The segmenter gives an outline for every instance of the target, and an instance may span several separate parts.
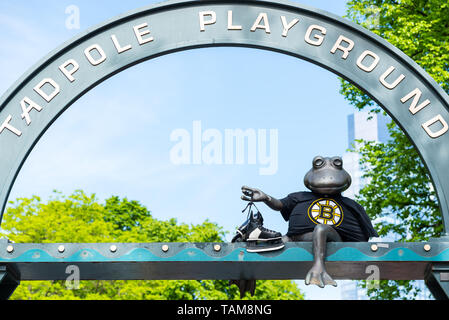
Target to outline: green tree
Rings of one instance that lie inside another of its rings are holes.
[[[429,175],[418,154],[408,139],[394,122],[389,125],[391,139],[386,143],[361,143],[357,150],[361,155],[361,164],[366,173],[365,177],[369,183],[360,191],[359,200],[372,219],[379,219],[376,227],[380,235],[395,234],[399,241],[420,241],[439,236],[442,231],[442,223],[437,201]],[[382,37],[400,49],[428,72],[445,91],[449,93],[449,4],[447,0],[352,0],[347,2],[347,17]],[[412,281],[381,281],[380,288],[367,290],[372,299],[390,299],[415,297],[418,292]],[[373,112],[381,112],[380,108],[364,93],[348,82],[341,79],[341,92],[349,102],[359,109],[368,109]],[[388,215],[395,217],[395,221],[387,220]]]
[[[102,205],[94,195],[87,195],[80,190],[67,197],[57,193],[46,204],[37,196],[30,198],[21,198],[11,202],[5,215],[0,236],[8,238],[17,243],[94,243],[117,242],[135,243],[150,242],[222,242],[225,232],[215,224],[207,220],[200,225],[190,225],[179,223],[174,219],[163,221],[153,218],[149,210],[136,201],[111,197]],[[87,299],[91,300],[108,299],[130,299],[134,300],[145,299],[169,300],[182,299],[240,299],[237,286],[228,287],[228,281],[196,280],[177,281],[167,280],[155,280],[153,281],[80,281],[79,289],[71,290],[66,287],[65,281],[23,281],[13,294],[11,299]],[[255,296],[246,295],[245,299],[303,299],[303,296],[293,281],[258,281]]]

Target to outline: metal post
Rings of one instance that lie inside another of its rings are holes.
[[[0,300],[7,300],[13,293],[17,287],[20,283],[20,278],[17,272],[15,272],[11,266],[1,265],[0,266]]]
[[[425,276],[425,284],[429,289],[436,300],[449,300],[449,264],[445,263],[440,264],[435,262],[434,264],[430,264],[426,271]]]

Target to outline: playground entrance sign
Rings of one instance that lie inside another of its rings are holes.
[[[18,172],[34,146],[59,115],[84,94],[101,82],[127,68],[149,59],[179,51],[198,48],[224,46],[245,47],[275,51],[312,62],[348,80],[363,90],[389,114],[409,137],[420,154],[430,173],[438,196],[446,232],[449,232],[449,172],[446,167],[449,162],[449,98],[433,79],[406,55],[381,38],[344,19],[329,13],[293,3],[281,1],[250,0],[246,1],[198,1],[176,0],[142,8],[118,17],[89,30],[52,52],[17,81],[0,99],[0,212],[4,211],[8,196]],[[281,108],[303,107],[299,96],[297,106],[275,106]],[[209,81],[207,72],[203,77],[204,81]],[[253,82],[260,82],[265,80],[255,78]],[[306,73],[297,77],[307,77]],[[280,77],[277,81],[286,81]]]

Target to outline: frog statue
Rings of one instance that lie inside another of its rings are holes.
[[[363,242],[368,241],[370,237],[378,237],[368,216],[362,206],[355,201],[341,195],[351,184],[351,177],[343,167],[342,157],[327,157],[317,156],[313,159],[312,167],[304,177],[304,184],[312,192],[294,192],[281,199],[277,199],[258,189],[245,186],[242,187],[242,199],[251,203],[256,202],[263,202],[270,208],[281,213],[282,217],[289,222],[288,231],[286,235],[282,237],[282,242],[311,241],[313,245],[314,262],[312,267],[306,276],[305,281],[306,285],[315,284],[322,288],[326,285],[336,286],[336,283],[326,271],[324,262],[327,241],[339,242],[343,241],[354,242]],[[255,234],[262,238],[262,242],[272,241],[278,241],[280,234],[265,228],[259,223],[258,227],[254,226],[248,232]],[[254,280],[240,280],[232,282],[239,286],[241,294],[245,291],[254,291]]]

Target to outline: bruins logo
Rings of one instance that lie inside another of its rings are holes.
[[[343,211],[341,207],[335,200],[326,198],[322,198],[317,200],[316,200],[309,206],[308,211],[308,215],[311,220],[316,224],[324,224],[328,225],[339,226],[343,220]]]

